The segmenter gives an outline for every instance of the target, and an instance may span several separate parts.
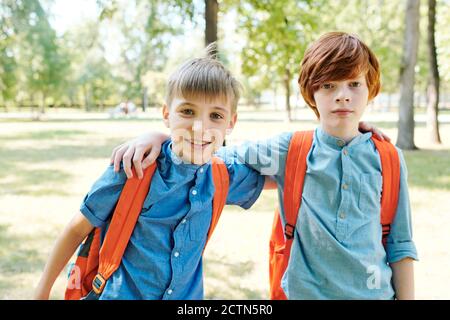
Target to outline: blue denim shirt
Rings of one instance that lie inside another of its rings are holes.
[[[289,299],[393,299],[394,291],[391,283],[392,271],[388,264],[409,257],[417,260],[417,253],[412,238],[411,215],[407,183],[407,170],[401,151],[398,150],[401,162],[399,202],[385,251],[381,241],[382,231],[380,221],[380,202],[382,182],[381,165],[378,153],[371,139],[371,133],[359,135],[347,144],[342,140],[326,134],[322,129],[318,128],[315,132],[312,147],[307,158],[307,167],[301,204],[288,267],[282,280],[282,287]],[[282,220],[284,224],[283,191],[286,157],[292,133],[286,133],[265,141],[246,143],[238,147],[231,147],[226,150],[229,155],[235,155],[261,173],[272,176],[277,181]]]
[[[171,143],[169,139],[163,144],[161,152],[157,160],[157,169],[154,174],[149,192],[144,202],[143,208],[124,254],[121,265],[108,281],[99,299],[203,299],[202,256],[212,216],[212,202],[215,190],[212,178],[211,164],[197,165],[181,163],[180,159],[171,151]],[[105,227],[112,214],[126,180],[126,176],[123,170],[116,174],[110,165],[106,171],[95,183],[83,201],[80,210],[95,227]],[[227,204],[233,204],[248,209],[257,199],[264,185],[264,177],[235,159],[223,158],[228,168],[230,183]]]

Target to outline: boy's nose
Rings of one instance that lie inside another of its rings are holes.
[[[192,125],[192,130],[196,132],[202,131],[203,129],[203,122],[199,120],[195,120]]]
[[[349,102],[350,100],[350,96],[348,90],[344,89],[346,88],[341,88],[337,93],[336,98],[335,96],[335,100],[337,103],[344,102]]]
[[[348,98],[344,98],[338,97],[337,99],[336,97],[336,102],[340,102],[343,101],[348,102],[351,100]]]

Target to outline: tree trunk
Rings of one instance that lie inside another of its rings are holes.
[[[290,71],[287,69],[285,69],[284,83],[285,89],[285,97],[286,117],[286,122],[291,122],[292,120],[291,112],[290,97],[291,93],[290,89],[291,77]]]
[[[145,112],[148,106],[148,91],[146,86],[143,86],[143,91],[142,95],[143,93],[142,100],[142,111]]]
[[[437,59],[435,39],[436,8],[436,0],[428,0],[428,35],[427,42],[429,61],[429,82],[427,90],[427,128],[429,132],[431,142],[440,144],[441,142],[439,131],[438,113],[440,80]]]
[[[40,116],[41,115],[45,114],[46,106],[46,94],[43,93],[42,96],[42,102],[39,112]]]
[[[207,46],[211,43],[216,42],[218,38],[217,32],[218,22],[218,4],[217,0],[205,0],[205,46]],[[214,52],[215,55],[218,52]]]
[[[90,111],[90,106],[89,91],[87,87],[85,86],[83,86],[84,97],[85,107],[85,111],[88,112]]]
[[[399,113],[398,131],[397,142],[397,146],[402,149],[411,150],[417,149],[414,143],[414,91],[415,67],[417,59],[419,32],[419,23],[420,13],[419,15],[420,0],[408,0],[406,7],[405,22],[406,26],[405,31],[402,62],[400,70],[400,90]]]

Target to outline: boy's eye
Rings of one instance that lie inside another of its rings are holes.
[[[322,84],[321,87],[321,88],[325,89],[329,89],[333,88],[333,85],[330,83],[324,83],[326,84]]]
[[[182,112],[181,113],[184,115],[194,115],[194,111],[191,109],[184,109],[180,111]]]
[[[220,114],[218,113],[212,113],[211,116],[211,118],[216,120],[225,118]]]
[[[361,83],[356,81],[355,82],[351,82],[350,85],[352,87],[360,87],[361,85]]]

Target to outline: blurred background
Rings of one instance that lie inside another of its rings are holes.
[[[450,242],[450,43],[450,0],[358,0],[336,1],[314,0],[242,0],[168,1],[146,0],[0,0],[0,299],[30,299],[55,239],[78,208],[91,185],[107,167],[112,148],[126,140],[151,130],[165,130],[160,119],[166,79],[180,62],[202,54],[206,44],[217,41],[219,58],[243,83],[244,93],[239,105],[239,122],[227,143],[234,144],[249,139],[263,139],[282,132],[315,128],[315,116],[306,106],[298,90],[297,79],[301,59],[308,44],[325,32],[339,30],[358,34],[378,56],[382,70],[382,92],[369,106],[364,118],[388,134],[396,145],[404,150],[409,172],[409,180],[415,239],[421,261],[416,264],[416,296],[422,299],[450,299],[450,254],[447,247]],[[205,289],[207,299],[268,299],[268,243],[276,197],[275,192],[265,191],[249,212],[232,207],[226,209],[216,232],[205,253]],[[55,286],[52,299],[63,298],[66,275],[62,274]]]

